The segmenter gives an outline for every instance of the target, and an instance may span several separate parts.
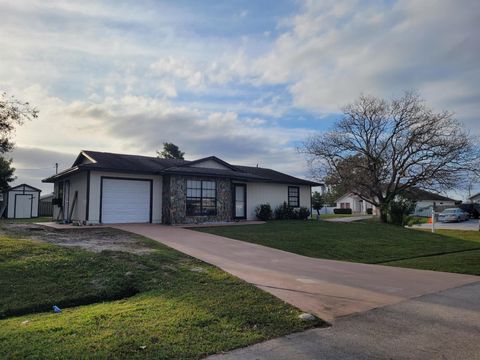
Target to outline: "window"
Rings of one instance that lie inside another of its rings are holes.
[[[345,209],[349,209],[350,207],[350,203],[340,203],[340,208]]]
[[[299,195],[299,187],[295,187],[292,186],[288,187],[288,205],[295,208],[300,206]]]
[[[187,180],[186,213],[187,216],[213,216],[217,214],[216,203],[216,181]]]

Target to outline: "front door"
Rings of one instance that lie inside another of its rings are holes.
[[[234,184],[234,214],[233,214],[235,219],[246,219],[246,185],[244,184]]]

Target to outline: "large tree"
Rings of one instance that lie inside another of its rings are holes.
[[[38,117],[38,110],[34,108],[27,102],[20,101],[12,96],[8,96],[6,92],[0,93],[0,191],[5,191],[8,187],[8,183],[15,180],[14,173],[15,169],[11,165],[13,160],[5,158],[5,154],[14,149],[13,134],[16,126],[21,125],[27,120],[30,120]]]
[[[159,152],[157,150],[157,155],[162,158],[169,159],[179,159],[184,160],[184,155],[185,153],[181,151],[180,150],[178,146],[172,143],[164,142],[163,145],[163,151]]]
[[[362,95],[353,103],[343,107],[343,117],[328,132],[312,136],[304,142],[303,150],[310,158],[312,167],[319,173],[328,174],[329,180],[380,208],[381,220],[386,222],[389,205],[396,198],[411,189],[417,187],[433,191],[451,190],[460,186],[470,173],[479,171],[478,163],[479,155],[478,147],[459,122],[448,111],[436,112],[429,108],[416,92],[411,91],[398,98],[387,100],[372,96]]]

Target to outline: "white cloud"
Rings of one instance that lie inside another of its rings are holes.
[[[263,83],[277,84],[281,83],[288,84],[296,106],[315,110],[322,113],[337,112],[340,106],[351,101],[363,91],[383,96],[390,96],[404,90],[416,88],[437,108],[448,107],[464,119],[479,112],[480,83],[480,42],[478,42],[480,5],[479,1],[464,1],[461,5],[455,1],[419,1],[411,0],[399,1],[392,4],[381,1],[326,0],[322,1],[307,1],[302,12],[283,23],[288,28],[277,39],[271,52],[257,60],[256,68]]]

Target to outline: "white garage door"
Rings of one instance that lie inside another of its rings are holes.
[[[30,194],[16,194],[15,197],[15,218],[20,218],[18,219],[27,218],[31,218],[32,216],[32,206],[33,196]]]
[[[150,222],[151,181],[137,180],[103,179],[102,194],[101,219],[101,223],[141,223]]]

